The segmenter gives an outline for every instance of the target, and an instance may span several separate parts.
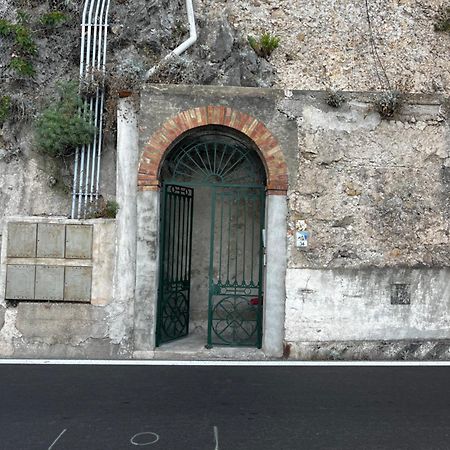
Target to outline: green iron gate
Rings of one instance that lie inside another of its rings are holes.
[[[264,188],[230,188],[222,187],[213,189],[212,198],[211,233],[209,287],[208,345],[253,346],[261,347],[262,333],[262,289],[263,243],[264,204],[265,198]]]
[[[208,311],[208,345],[249,346],[261,347],[262,337],[262,304],[263,240],[265,192],[264,186],[265,174],[257,153],[232,140],[219,141],[216,136],[208,136],[178,148],[169,155],[163,167],[162,176],[164,180],[161,216],[160,273],[156,343],[159,345],[187,335],[189,327],[189,315],[194,194],[194,186],[208,187],[211,193],[211,222],[209,280]]]
[[[193,189],[185,186],[165,185],[162,200],[160,256],[160,272],[156,344],[157,345],[177,339],[187,335],[189,328],[189,314],[190,292],[192,235],[193,205]]]

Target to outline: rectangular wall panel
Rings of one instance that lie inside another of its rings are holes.
[[[63,300],[64,286],[64,267],[52,266],[36,266],[35,300],[39,300],[59,301]]]
[[[36,244],[37,224],[27,223],[18,223],[10,222],[8,225],[7,257],[28,258],[32,258],[36,256]]]
[[[64,300],[67,301],[76,301],[89,302],[91,297],[92,271],[92,267],[71,267],[67,266],[65,269]]]
[[[7,268],[6,293],[6,300],[34,300],[35,278],[35,265],[8,265]]]
[[[92,247],[93,227],[90,225],[66,225],[66,242],[65,257],[72,259],[92,259]]]
[[[65,226],[62,224],[52,224],[38,223],[37,242],[37,257],[42,258],[64,258],[65,234]]]

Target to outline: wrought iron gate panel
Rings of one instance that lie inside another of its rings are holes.
[[[251,346],[261,347],[262,333],[262,304],[263,300],[262,289],[263,251],[262,231],[264,227],[264,207],[265,197],[264,188],[244,187],[237,188],[215,187],[212,190],[210,259],[209,290],[208,339],[208,345]]]
[[[160,271],[159,292],[157,318],[156,346],[188,335],[189,327],[189,314],[190,292],[193,207],[194,190],[188,187],[169,184],[165,184],[163,191],[161,214]]]

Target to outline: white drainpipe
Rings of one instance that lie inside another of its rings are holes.
[[[177,47],[167,55],[156,65],[146,72],[143,80],[148,80],[155,72],[162,63],[166,61],[175,56],[179,56],[196,42],[197,38],[197,34],[195,22],[195,18],[192,0],[186,0],[186,6],[189,24],[189,30],[190,34],[189,38]]]

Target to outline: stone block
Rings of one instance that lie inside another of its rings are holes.
[[[65,226],[62,224],[53,224],[39,223],[37,230],[37,257],[44,258],[64,258],[65,232]]]
[[[92,271],[92,267],[75,267],[67,266],[65,269],[64,296],[64,301],[71,301],[90,302],[91,298]]]
[[[37,224],[27,223],[20,223],[10,222],[8,225],[8,231],[7,256],[9,257],[32,258],[36,256],[36,246]]]
[[[64,292],[64,267],[52,266],[36,266],[35,298],[37,300],[51,300],[55,301],[57,300],[62,301]]]
[[[34,300],[35,278],[35,265],[7,265],[6,292],[6,299],[11,300]]]
[[[66,242],[65,257],[72,259],[92,259],[92,249],[93,227],[92,225],[66,225]]]

